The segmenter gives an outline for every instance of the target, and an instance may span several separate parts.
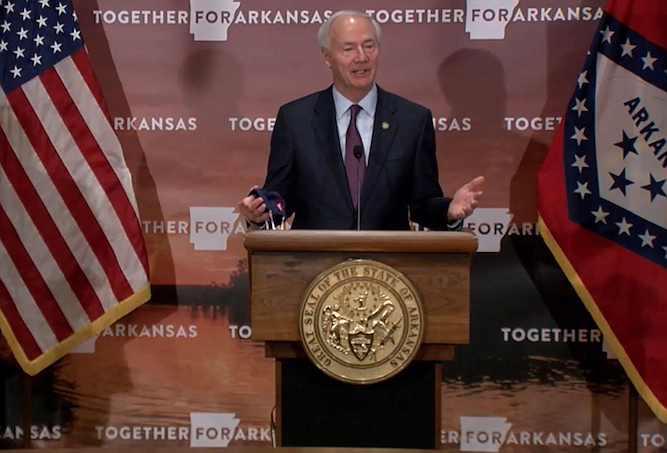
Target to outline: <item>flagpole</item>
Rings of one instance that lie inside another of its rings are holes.
[[[629,407],[628,424],[628,453],[637,453],[638,443],[638,393],[631,381],[628,382],[629,390],[629,402],[628,409]]]
[[[32,388],[31,376],[26,373],[22,373],[22,407],[23,421],[22,419],[23,428],[22,449],[31,449],[31,425],[32,411],[31,398]]]

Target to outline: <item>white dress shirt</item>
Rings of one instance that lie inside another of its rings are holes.
[[[370,149],[372,140],[374,120],[377,103],[377,87],[375,83],[369,93],[357,103],[362,108],[357,115],[357,128],[361,138],[364,150],[366,165],[368,165]],[[348,127],[350,123],[351,114],[349,109],[354,103],[343,96],[334,86],[333,89],[333,98],[336,114],[337,125],[342,156],[344,162],[345,158],[346,135]]]

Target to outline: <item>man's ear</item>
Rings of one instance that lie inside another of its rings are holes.
[[[322,48],[322,55],[324,62],[327,66],[329,68],[331,68],[330,57],[329,52],[324,48]]]

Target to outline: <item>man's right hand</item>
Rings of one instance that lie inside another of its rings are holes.
[[[262,224],[270,218],[264,202],[262,198],[250,195],[240,201],[237,206],[238,211],[248,220],[257,224]],[[259,186],[253,186],[251,190],[254,189],[259,188]]]

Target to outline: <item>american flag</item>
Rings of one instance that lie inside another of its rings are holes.
[[[148,262],[130,175],[118,140],[112,128],[109,114],[87,56],[76,14],[69,0],[0,0],[0,182],[0,326],[18,361],[26,372],[34,375],[64,355],[73,347],[105,328],[149,298]]]

